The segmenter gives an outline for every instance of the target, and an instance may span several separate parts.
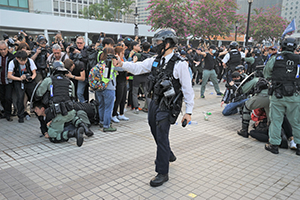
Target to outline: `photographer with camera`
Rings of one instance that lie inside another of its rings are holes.
[[[12,98],[12,93],[13,87],[12,80],[11,80],[7,78],[9,62],[14,59],[14,55],[9,52],[8,49],[8,44],[3,40],[1,40],[0,43],[0,100],[2,105],[4,109],[4,115],[6,116],[1,116],[1,118],[4,117],[8,120],[6,121],[12,121],[11,116],[12,108],[11,110]]]
[[[26,51],[20,50],[15,55],[16,58],[9,62],[7,78],[13,80],[14,90],[16,91],[17,99],[17,107],[18,113],[19,123],[23,123],[24,121],[24,98],[25,92],[27,96],[29,100],[30,99],[35,86],[35,81],[33,81],[36,77],[36,66],[32,59],[28,58]]]
[[[52,47],[52,51],[53,53],[49,55],[48,59],[47,57],[47,64],[49,69],[49,65],[52,65],[54,61],[60,61],[64,62],[67,59],[69,59],[69,57],[66,52],[62,52],[61,47],[59,44],[54,44]]]
[[[88,58],[87,47],[85,46],[85,42],[83,37],[81,36],[77,36],[76,39],[76,46],[68,46],[66,50],[68,54],[70,59],[72,59],[75,65],[80,65],[82,64],[78,64],[82,62],[84,66],[84,69],[87,69]],[[86,79],[83,81],[78,81],[78,87],[77,94],[80,101],[81,102],[85,102],[89,100],[88,89],[88,84],[87,79],[88,73],[86,73]]]
[[[46,48],[47,40],[43,35],[39,35],[37,38],[37,42],[38,48],[33,50],[35,51],[35,54],[30,58],[34,61],[37,68],[37,76],[35,80],[37,82],[44,79],[47,75],[47,62],[46,62],[49,55],[49,54],[47,47]]]

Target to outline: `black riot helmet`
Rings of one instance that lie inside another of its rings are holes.
[[[232,49],[237,49],[238,47],[238,43],[236,41],[232,41],[230,44],[229,48]]]
[[[256,49],[258,48],[254,49],[252,53],[256,55],[257,56],[261,55],[262,52],[258,49]]]
[[[174,44],[174,47],[178,42],[178,38],[176,34],[175,30],[174,30],[170,28],[165,28],[167,29],[163,29],[157,32],[154,36],[152,40],[153,47],[157,45],[157,41],[161,41],[165,42],[168,38],[169,39],[173,40]]]
[[[161,57],[166,51],[171,48],[175,47],[178,42],[178,38],[175,31],[174,30],[170,28],[166,28],[159,31],[155,34],[152,40],[153,50],[154,48],[157,54],[158,52],[158,56]],[[170,45],[166,50],[165,48],[167,43],[171,44]],[[157,44],[159,40],[163,42],[158,45],[159,44]]]
[[[282,52],[283,51],[294,51],[297,47],[298,44],[295,38],[291,37],[287,37],[289,38],[285,38],[281,43]]]
[[[48,42],[44,35],[39,35],[37,38],[37,42],[39,43],[43,40],[45,40],[47,44],[47,42]]]
[[[60,61],[54,61],[52,65],[53,72],[52,73],[53,75],[60,74],[67,74],[68,72],[68,70],[64,67],[64,63]]]

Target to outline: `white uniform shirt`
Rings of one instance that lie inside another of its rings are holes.
[[[192,112],[194,104],[194,92],[192,88],[189,70],[188,69],[188,63],[186,62],[176,62],[174,67],[173,74],[174,78],[179,80],[183,94],[184,98],[184,102],[186,103],[186,113],[188,113],[192,114]],[[152,57],[145,60],[141,62],[131,63],[133,62],[124,62],[122,68],[123,68],[131,73],[135,75],[147,73],[151,72],[153,62],[154,62],[155,58]],[[174,54],[173,52],[165,57],[165,63],[167,63],[171,59]]]
[[[31,71],[36,70],[37,68],[34,62],[31,58],[28,58],[28,59],[30,63],[30,67]],[[10,61],[8,68],[8,72],[13,72],[15,67],[13,59],[12,61]],[[22,72],[26,67],[26,65],[20,65],[21,70],[20,73],[22,73]]]

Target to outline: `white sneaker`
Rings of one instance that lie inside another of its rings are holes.
[[[213,86],[213,84],[210,80],[209,84],[212,86]]]
[[[135,114],[139,114],[139,109],[135,109],[134,112]]]
[[[295,142],[293,141],[295,140],[291,140],[290,142],[289,140],[290,148],[291,149],[292,149],[296,150],[297,148],[297,146]]]
[[[117,117],[118,116],[113,116],[115,117],[111,117],[111,120],[116,123],[119,123],[120,122]]]
[[[118,118],[120,120],[128,121],[130,119],[127,117],[124,116],[126,115],[119,115]]]

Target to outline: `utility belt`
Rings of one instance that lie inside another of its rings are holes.
[[[74,105],[72,101],[70,99],[69,101],[57,103],[50,105],[45,111],[47,118],[48,119],[52,120],[54,118],[59,114],[63,115],[61,116],[65,116],[69,113],[68,112],[74,109]]]
[[[299,83],[295,82],[287,82],[283,83],[273,82],[272,85],[269,86],[268,94],[271,95],[273,95],[274,92],[275,97],[279,98],[279,99],[283,97],[284,96],[293,96],[295,92],[296,93],[299,93],[300,90]]]

